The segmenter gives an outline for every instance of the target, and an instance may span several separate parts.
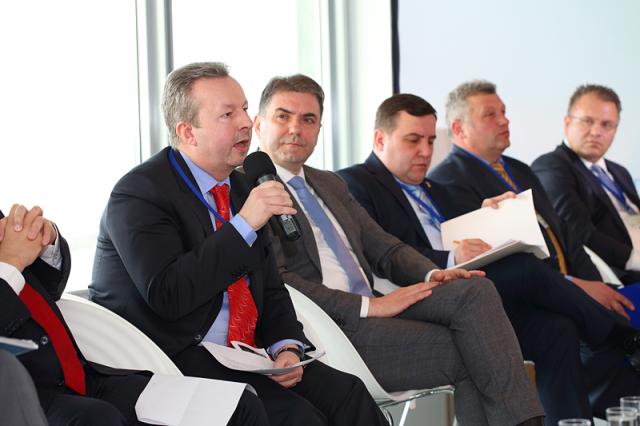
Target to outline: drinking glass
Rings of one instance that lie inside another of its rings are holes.
[[[620,406],[623,407],[627,407],[634,408],[638,410],[638,417],[637,421],[640,421],[640,396],[628,396],[620,398]]]
[[[558,422],[558,426],[591,426],[592,424],[590,420],[586,419],[573,418],[571,419],[565,419],[561,420]]]
[[[628,407],[612,407],[606,409],[607,425],[610,426],[637,426],[637,421],[638,410],[634,408]]]

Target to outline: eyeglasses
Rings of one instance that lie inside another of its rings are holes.
[[[581,117],[573,116],[569,115],[569,118],[576,121],[578,125],[584,128],[591,128],[597,121],[603,129],[608,132],[616,129],[618,124],[614,122],[606,120],[604,121],[599,121],[587,116],[585,117]]]

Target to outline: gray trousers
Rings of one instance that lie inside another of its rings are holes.
[[[5,351],[0,350],[0,414],[2,423],[14,426],[46,426],[48,423],[42,410],[34,384],[28,372],[18,360],[11,354]]]
[[[497,425],[504,426],[515,425],[527,419],[545,414],[534,387],[527,377],[518,341],[502,306],[501,300],[492,282],[483,278],[456,280],[435,288],[431,296],[415,304],[395,318],[361,318],[356,332],[346,333],[380,384],[389,391],[427,388],[451,384],[455,386],[454,396],[456,417],[461,426]]]

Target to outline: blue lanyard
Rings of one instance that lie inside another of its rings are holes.
[[[421,199],[414,193],[413,188],[401,182],[398,182],[402,189],[422,207],[431,215],[432,219],[438,222],[438,225],[446,220],[437,210],[435,205],[429,196],[423,188],[418,184],[418,190],[422,191],[427,199],[430,201],[433,207],[430,206]]]
[[[178,173],[182,179],[205,207],[223,224],[227,223],[227,221],[207,202],[200,191],[189,179],[185,173],[179,165],[175,157],[174,150],[170,148],[169,155],[169,159],[172,166]]]
[[[507,163],[500,159],[501,162],[507,174],[516,187],[514,188],[508,181],[504,179],[502,175],[492,167],[489,163],[472,153],[460,148],[467,156],[478,161],[486,167],[497,177],[510,189],[519,194],[522,190],[520,186],[512,174],[510,168]]]
[[[606,180],[602,179],[600,176],[593,172],[592,173],[594,176],[602,186],[606,189],[617,199],[627,212],[631,214],[635,214],[635,212],[627,202],[623,191],[618,182],[612,179],[613,186]],[[602,169],[603,173],[607,172],[603,169]]]

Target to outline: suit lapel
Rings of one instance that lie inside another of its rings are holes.
[[[175,169],[170,165],[175,177],[180,192],[179,196],[182,201],[181,204],[187,206],[189,210],[193,213],[194,217],[201,225],[206,235],[213,234],[214,230],[208,210],[201,202],[192,191]],[[197,188],[196,181],[179,151],[174,150],[174,154],[179,166],[189,180]],[[168,154],[171,148],[167,148],[167,156]]]
[[[374,177],[389,191],[399,204],[404,212],[407,216],[413,228],[428,247],[432,248],[424,229],[417,216],[406,197],[403,191],[396,181],[391,173],[372,152],[365,162],[365,166]]]
[[[618,227],[625,233],[627,232],[618,212],[606,191],[594,175],[585,165],[577,154],[568,147],[564,145],[559,146],[566,154],[569,158],[573,166],[584,181],[590,187],[593,192],[594,196],[600,200],[614,219]],[[619,180],[614,174],[614,179]],[[609,170],[609,163],[607,163],[607,167]]]
[[[627,196],[636,206],[640,208],[640,200],[634,186],[632,181],[628,179],[626,175],[623,172],[621,167],[607,160],[605,160],[608,169],[614,178],[616,182],[620,185],[622,189]]]
[[[290,191],[288,185],[284,185],[286,191],[290,194],[293,204],[293,206],[298,212],[295,217],[300,227],[302,241],[309,259],[316,268],[321,276],[322,272],[319,254],[316,242],[312,228],[308,219],[304,213],[304,211],[294,195]],[[277,180],[284,184],[284,183],[278,175]]]

